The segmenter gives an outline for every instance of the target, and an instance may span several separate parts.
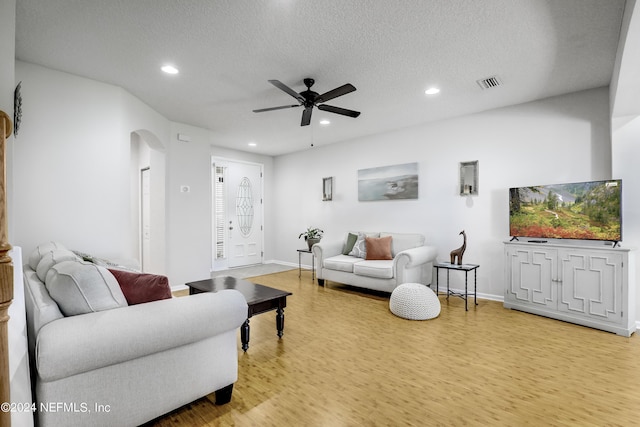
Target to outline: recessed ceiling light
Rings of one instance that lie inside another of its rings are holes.
[[[251,147],[256,147],[257,145],[258,144],[254,142],[250,142],[247,144]]]
[[[318,122],[322,125],[329,125],[331,122],[327,119],[323,119]]]
[[[171,65],[165,65],[161,67],[161,69],[162,71],[168,74],[178,74],[179,72],[179,70],[173,66]]]
[[[439,89],[435,87],[428,88],[430,89],[425,90],[425,94],[430,95],[434,95],[440,92],[440,89]]]

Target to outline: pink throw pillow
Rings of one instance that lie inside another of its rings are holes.
[[[377,238],[367,237],[365,238],[366,252],[366,260],[392,260],[391,246],[392,236],[386,236],[388,237]]]

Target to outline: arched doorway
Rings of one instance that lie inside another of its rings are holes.
[[[130,180],[131,208],[130,216],[134,231],[131,236],[131,244],[137,254],[144,272],[152,272],[158,274],[166,274],[165,268],[166,264],[165,178],[166,174],[166,159],[164,146],[154,134],[146,130],[138,130],[130,133],[131,149]]]

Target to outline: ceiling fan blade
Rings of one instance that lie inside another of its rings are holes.
[[[310,124],[312,112],[312,107],[306,107],[302,115],[301,126],[306,126]]]
[[[266,108],[253,110],[253,112],[257,113],[262,112],[275,110],[291,108],[298,107],[302,106],[299,104],[295,104],[297,105],[290,105],[275,107]]]
[[[354,118],[358,117],[361,113],[357,111],[342,108],[323,104],[324,105],[319,105],[316,107],[320,110],[326,111],[342,115],[348,116]]]
[[[327,92],[318,96],[315,100],[316,103],[320,103],[328,101],[332,99],[346,94],[354,91],[357,89],[349,83],[344,85]]]
[[[281,82],[277,80],[268,80],[268,82],[272,84],[281,90],[287,93],[298,100],[298,101],[302,103],[306,100],[301,95]]]

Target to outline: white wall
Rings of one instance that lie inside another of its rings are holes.
[[[58,240],[71,249],[77,249],[103,256],[137,257],[136,249],[131,243],[130,235],[136,231],[131,219],[130,179],[131,131],[146,129],[159,133],[158,138],[165,139],[168,128],[168,121],[120,88],[27,63],[16,61],[16,78],[22,80],[23,108],[23,124],[15,146],[15,152],[12,162],[15,194],[20,196],[13,199],[16,214],[13,221],[14,241],[28,254],[38,244],[48,240]]]
[[[3,59],[0,63],[0,110],[4,111],[11,116],[13,121],[13,95],[15,86],[14,71],[15,45],[15,22],[16,4],[15,0],[0,0],[0,53]]]
[[[210,238],[211,234],[210,217],[210,159],[209,132],[203,129],[172,123],[169,149],[168,164],[169,173],[166,196],[168,201],[169,236],[168,261],[171,273],[171,286],[176,287],[190,281],[200,280],[210,277]],[[177,140],[177,133],[183,133],[191,136],[191,142],[186,143]],[[190,193],[180,193],[180,185],[189,185]]]
[[[325,229],[325,239],[341,239],[344,232],[351,230],[417,232],[425,234],[429,243],[438,249],[438,260],[447,260],[450,251],[461,244],[460,230],[466,230],[468,241],[464,262],[481,264],[478,274],[478,293],[501,298],[503,294],[503,241],[508,238],[508,187],[611,178],[611,163],[608,89],[601,88],[392,132],[281,156],[275,159],[275,205],[278,209],[276,258],[288,262],[297,262],[296,249],[305,245],[297,236],[310,225]],[[357,171],[360,169],[411,162],[419,162],[419,199],[410,201],[357,202]],[[479,160],[479,196],[468,198],[457,195],[459,162]],[[334,176],[334,201],[322,202],[322,177]]]

